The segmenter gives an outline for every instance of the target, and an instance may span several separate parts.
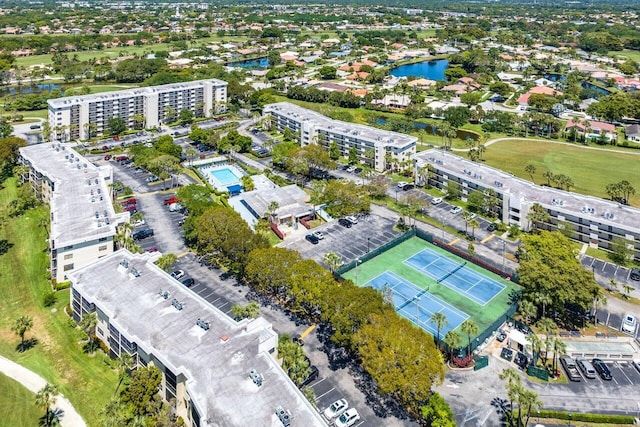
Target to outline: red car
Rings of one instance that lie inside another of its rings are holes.
[[[112,156],[111,154],[107,154],[106,156],[105,154],[104,160],[108,161],[109,160],[113,157]]]
[[[165,199],[164,200],[164,205],[172,205],[170,204],[181,202],[179,201],[181,200],[174,195],[170,197]]]
[[[134,205],[138,202],[137,201],[135,198],[132,198],[125,200],[120,203],[124,206],[129,205]]]
[[[151,253],[158,252],[158,249],[155,247],[153,247],[148,249],[147,248],[146,252]]]
[[[125,205],[123,208],[124,211],[133,212],[137,212],[137,208],[135,204],[128,204],[130,205]]]

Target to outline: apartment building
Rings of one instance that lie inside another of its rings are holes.
[[[319,144],[328,148],[331,143],[336,142],[342,156],[348,156],[350,149],[355,148],[361,162],[365,162],[377,171],[381,172],[392,167],[391,163],[400,163],[410,161],[412,156],[416,153],[416,137],[366,126],[331,119],[323,115],[287,102],[265,105],[263,114],[271,117],[272,125],[282,132],[287,128],[299,136],[302,146],[314,143]]]
[[[38,199],[50,205],[50,226],[49,241],[51,277],[59,282],[67,280],[67,275],[74,270],[89,264],[114,252],[114,239],[119,225],[129,221],[129,212],[116,214],[111,202],[112,192],[110,185],[114,180],[111,166],[96,167],[71,148],[58,143],[47,143],[24,147],[19,150],[21,163],[29,167],[28,175],[22,178],[29,181]]]
[[[610,250],[612,241],[618,238],[625,239],[628,247],[634,250],[634,259],[640,259],[640,209],[623,205],[607,200],[578,194],[532,183],[497,169],[483,165],[444,151],[434,149],[418,153],[414,157],[415,174],[418,185],[426,178],[425,168],[430,168],[429,184],[445,191],[450,183],[454,182],[460,185],[462,199],[466,201],[470,194],[475,191],[493,190],[499,201],[498,211],[500,220],[508,224],[516,224],[527,232],[531,227],[528,215],[533,205],[538,204],[548,212],[550,219],[542,228],[553,230],[560,228],[571,230],[571,237],[578,242],[586,243],[595,248]]]
[[[102,134],[108,127],[109,120],[114,117],[122,117],[129,129],[134,128],[140,117],[144,118],[144,128],[154,128],[165,123],[169,113],[178,113],[185,109],[193,112],[196,117],[208,117],[225,111],[227,99],[227,82],[215,79],[196,81],[138,88],[105,93],[66,97],[48,100],[48,119],[53,141],[63,141],[87,139],[92,135]]]
[[[96,335],[109,349],[111,357],[117,357],[125,352],[131,355],[138,366],[156,366],[163,375],[160,393],[168,401],[175,399],[176,411],[188,427],[223,426],[325,426],[324,421],[274,359],[278,337],[271,324],[261,317],[237,322],[204,300],[154,264],[159,254],[133,254],[123,249],[71,274],[71,304],[74,320],[79,321],[88,313],[95,312],[97,319]]]

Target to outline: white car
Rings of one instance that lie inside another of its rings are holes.
[[[475,219],[477,216],[477,214],[475,213],[470,213],[469,217],[470,221],[471,219]]]
[[[354,216],[346,216],[345,218],[351,222],[353,224],[357,224],[358,222],[357,218]]]
[[[146,221],[143,219],[138,219],[140,220],[136,220],[133,224],[135,228],[136,227],[141,226],[146,224]]]
[[[436,205],[437,205],[443,202],[443,199],[440,197],[435,197],[431,200],[431,204]]]
[[[635,332],[636,326],[636,318],[630,314],[626,314],[623,319],[622,328],[622,332],[633,334]]]
[[[322,240],[325,238],[325,234],[321,231],[316,231],[312,233],[317,239]]]
[[[340,399],[335,402],[331,404],[328,408],[326,408],[324,412],[324,416],[329,420],[339,416],[348,408],[348,402],[344,399]]]
[[[458,206],[455,206],[450,209],[450,213],[455,215],[461,213],[463,209],[462,208]]]
[[[182,270],[176,270],[171,273],[171,277],[176,278],[174,279],[179,280],[185,276],[185,272]]]
[[[405,186],[409,185],[409,183],[402,181],[397,183],[397,187],[401,189],[404,189]]]
[[[354,425],[360,418],[359,414],[355,408],[351,408],[344,412],[340,417],[336,419],[335,424],[336,427],[349,427]]]

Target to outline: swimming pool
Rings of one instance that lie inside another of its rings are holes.
[[[223,168],[219,169],[213,170],[209,173],[223,186],[227,186],[238,183],[241,179],[229,168]]]

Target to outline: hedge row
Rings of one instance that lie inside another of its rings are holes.
[[[634,424],[634,417],[630,415],[599,414],[585,413],[572,413],[563,411],[551,410],[540,410],[539,413],[535,413],[535,418],[547,418],[565,420],[614,424]]]

